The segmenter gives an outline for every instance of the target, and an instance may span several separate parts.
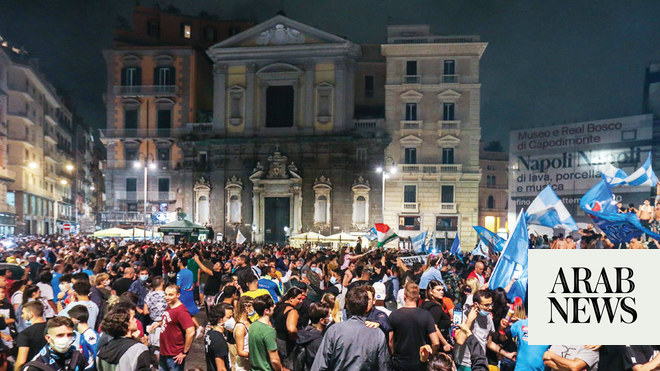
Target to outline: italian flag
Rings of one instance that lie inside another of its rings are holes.
[[[377,247],[383,247],[385,244],[398,237],[388,225],[380,223],[376,223],[375,228],[377,236],[378,243]]]

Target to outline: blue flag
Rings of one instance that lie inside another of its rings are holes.
[[[507,298],[512,301],[517,297],[521,297],[525,301],[528,284],[528,269],[524,268],[520,277],[515,281],[507,294]]]
[[[638,238],[644,233],[655,239],[660,239],[660,235],[655,233],[644,227],[634,213],[619,213],[612,192],[608,183],[603,179],[589,190],[580,200],[580,206],[594,221],[607,236],[612,243],[627,243],[633,238]]]
[[[427,252],[434,254],[437,253],[435,231],[431,233],[429,240],[427,244]]]
[[[483,241],[488,247],[497,252],[501,252],[506,244],[506,240],[496,234],[485,228],[480,226],[473,226],[479,237],[481,241]]]
[[[483,241],[479,241],[478,245],[474,249],[471,254],[474,256],[481,256],[488,257],[488,247]]]
[[[369,231],[365,236],[369,241],[372,241],[376,239],[377,237],[376,231],[374,226]]]
[[[412,245],[413,249],[413,252],[417,254],[419,253],[423,253],[425,250],[425,242],[427,234],[427,231],[425,231],[416,236],[412,237],[411,238]]]
[[[528,224],[536,224],[552,228],[561,227],[574,231],[579,229],[574,220],[562,202],[555,193],[549,184],[533,201],[527,209],[528,220],[527,221]]]
[[[489,288],[494,289],[500,287],[505,288],[515,276],[520,276],[523,271],[526,270],[528,263],[528,254],[529,242],[525,211],[521,210],[517,223],[494,269],[489,282]]]
[[[636,186],[655,186],[658,181],[657,177],[653,171],[651,162],[652,154],[653,153],[649,152],[647,159],[642,166],[630,175],[628,175],[622,170],[615,167],[610,163],[602,173],[602,178],[611,186],[627,185]]]
[[[450,250],[450,254],[453,255],[457,255],[461,254],[460,243],[458,234],[456,234],[456,236],[453,242]]]

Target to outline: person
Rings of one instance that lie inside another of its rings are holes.
[[[123,294],[124,292],[128,291],[132,284],[135,279],[135,272],[132,267],[125,268],[123,273],[123,277],[116,280],[112,285],[112,291],[113,295],[119,296]]]
[[[389,316],[389,323],[392,329],[389,335],[389,348],[392,355],[392,370],[423,370],[425,367],[420,360],[419,353],[420,348],[425,345],[429,344],[434,352],[438,350],[440,342],[437,330],[432,316],[429,311],[416,307],[420,296],[419,291],[419,287],[416,283],[408,282],[404,288],[404,296],[405,306],[396,310]]]
[[[645,198],[642,205],[640,205],[638,210],[637,215],[641,223],[645,228],[649,228],[651,220],[654,219],[654,209],[651,205],[649,200]]]
[[[56,313],[55,312],[56,307],[54,303],[54,294],[53,289],[51,285],[52,277],[52,273],[49,271],[43,271],[39,276],[39,281],[37,284],[40,290],[41,294],[41,300],[43,304],[47,304],[44,311],[44,317],[47,319],[54,317]]]
[[[390,370],[390,359],[385,335],[380,329],[366,327],[365,318],[369,304],[369,295],[365,287],[358,287],[347,291],[345,299],[345,305],[349,315],[347,320],[330,326],[323,337],[312,366],[312,370]]]
[[[137,321],[130,311],[123,308],[110,311],[104,318],[101,324],[101,328],[103,332],[113,338],[101,347],[98,352],[96,360],[97,371],[133,370],[138,371],[147,371],[151,370],[151,355],[146,345],[133,338],[131,334],[137,330]]]
[[[380,282],[375,282],[372,286],[374,290],[374,306],[375,310],[382,312],[388,316],[391,314],[391,310],[387,309],[385,306],[385,301],[387,297],[387,287],[384,283]]]
[[[465,371],[470,370],[472,365],[471,351],[467,341],[471,333],[479,344],[479,350],[485,354],[487,348],[498,354],[515,361],[516,353],[503,350],[500,346],[492,341],[492,334],[496,331],[491,314],[493,303],[492,293],[487,290],[478,290],[473,295],[474,303],[470,309],[463,324],[460,331],[457,331],[455,337],[456,342],[459,346],[456,351],[457,367],[457,371]]]
[[[590,349],[583,345],[552,345],[543,355],[543,360],[548,369],[553,370],[561,370],[568,369],[578,371],[582,371],[586,370],[590,371],[598,369],[599,355],[598,350]]]
[[[234,364],[236,371],[246,371],[250,370],[249,357],[249,336],[248,332],[250,325],[249,316],[253,314],[254,311],[253,306],[254,298],[247,296],[243,296],[239,298],[235,313],[236,323],[234,327],[233,334],[236,343],[237,353]]]
[[[382,311],[376,308],[376,292],[374,287],[370,285],[364,285],[365,289],[366,289],[369,296],[369,303],[366,316],[365,316],[367,323],[377,324],[378,326],[384,333],[387,337],[391,329],[390,325],[388,319],[389,314]]]
[[[421,275],[419,286],[420,290],[426,290],[429,282],[433,280],[437,281],[441,283],[443,287],[445,286],[441,272],[437,266],[441,261],[441,256],[433,256],[428,259],[428,269]]]
[[[485,283],[485,279],[483,275],[483,274],[485,267],[484,263],[480,261],[476,262],[474,270],[468,275],[467,279],[473,278],[477,278],[480,287],[484,285]]]
[[[242,296],[248,296],[256,299],[258,297],[264,295],[271,295],[267,290],[258,288],[258,279],[249,268],[247,270],[243,270],[241,275],[238,276],[239,284],[243,290]],[[254,323],[258,318],[258,314],[255,312],[249,319]]]
[[[94,286],[92,286],[90,290],[89,299],[96,304],[99,309],[99,313],[95,324],[93,328],[98,329],[102,320],[105,315],[107,311],[107,302],[110,297],[111,292],[108,288],[110,280],[109,279],[109,275],[106,273],[100,273],[94,276]]]
[[[47,344],[44,334],[46,330],[47,324],[43,317],[44,307],[42,303],[37,301],[33,301],[25,304],[22,308],[22,315],[23,319],[29,326],[18,334],[17,341],[18,352],[16,358],[14,370],[20,370],[23,365],[29,360],[33,359],[38,352]]]
[[[185,360],[192,344],[193,339],[195,335],[195,327],[191,316],[188,312],[185,306],[179,299],[180,291],[178,285],[169,285],[165,290],[165,298],[168,306],[163,314],[161,326],[162,330],[159,340],[160,349],[159,364],[159,371],[183,371],[185,368]]]
[[[147,315],[144,311],[144,301],[148,291],[146,286],[149,279],[149,270],[145,265],[139,269],[139,273],[138,278],[130,286],[128,291],[136,294],[138,299],[137,302],[137,310],[140,315]]]
[[[622,369],[626,371],[632,371],[655,370],[660,369],[660,348],[656,345],[626,345],[623,351],[623,360],[624,364]]]
[[[451,314],[453,310],[453,302],[448,300],[451,306],[451,308],[447,306],[444,295],[444,287],[437,281],[434,280],[429,282],[426,292],[426,300],[421,304],[420,308],[427,310],[431,314],[438,332],[440,341],[445,345],[450,334],[449,330],[452,323]]]
[[[57,316],[47,321],[45,339],[47,343],[39,352],[32,361],[28,362],[23,368],[24,371],[40,371],[44,369],[44,365],[49,367],[52,371],[86,370],[86,361],[80,352],[73,347],[74,339],[74,324],[70,318],[61,316]],[[41,366],[34,366],[38,364]]]
[[[324,331],[331,321],[330,316],[330,311],[328,307],[319,303],[314,303],[310,305],[309,316],[311,324],[300,330],[296,342],[296,347],[294,350],[294,371],[307,371],[311,369],[315,356],[319,349],[323,336]]]
[[[270,318],[273,312],[275,304],[272,298],[269,294],[264,294],[254,299],[253,306],[258,318],[251,326],[249,332],[249,362],[253,371],[279,371],[283,370],[278,351],[276,330],[270,324]]]
[[[14,340],[11,335],[12,331],[11,327],[16,323],[16,316],[13,307],[9,301],[5,296],[5,292],[4,287],[0,286],[0,371],[5,371],[7,366],[7,357],[10,349],[14,349]],[[3,276],[0,281],[5,278]]]
[[[75,339],[74,344],[77,350],[81,352],[87,361],[87,369],[94,369],[95,365],[95,360],[97,352],[98,335],[87,323],[89,315],[87,308],[83,305],[75,305],[69,312],[69,317],[73,320],[76,339]]]
[[[186,259],[178,259],[177,263],[178,265],[179,271],[176,276],[176,282],[177,286],[179,286],[181,294],[180,295],[180,301],[184,304],[188,311],[191,316],[193,316],[199,312],[199,310],[195,302],[193,289],[194,283],[194,279],[192,271],[186,268],[184,261]]]
[[[515,341],[517,346],[517,352],[515,368],[516,371],[544,371],[545,367],[543,360],[543,355],[550,346],[544,345],[530,345],[528,341],[529,336],[528,325],[529,327],[524,305],[514,307],[513,319],[519,319],[511,325],[509,333]]]
[[[227,319],[225,315],[226,313],[225,308],[223,304],[219,304],[210,308],[208,315],[209,324],[213,327],[205,334],[205,354],[206,366],[208,371],[226,371],[230,369],[229,354],[228,344],[223,334],[225,333],[224,325]]]
[[[84,305],[88,310],[89,315],[88,324],[91,327],[95,325],[99,310],[96,304],[89,299],[89,296],[91,288],[89,281],[82,280],[74,283],[73,286],[75,300],[70,302],[63,310],[62,307],[62,302],[58,300],[58,314],[61,316],[67,316],[70,309],[77,305]]]
[[[200,296],[208,309],[215,303],[215,296],[219,293],[221,285],[222,269],[222,263],[219,261],[213,264],[212,269],[209,269],[206,262],[202,262],[196,253],[193,257],[199,267],[200,280],[204,280],[202,284],[200,281]]]
[[[276,305],[272,315],[272,322],[276,331],[278,350],[280,358],[284,367],[291,369],[293,366],[293,360],[290,356],[293,349],[296,343],[299,314],[296,308],[302,301],[303,297],[303,290],[298,287],[291,287],[282,298],[281,302]]]

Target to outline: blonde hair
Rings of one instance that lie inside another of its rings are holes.
[[[254,298],[253,298],[249,296],[245,295],[240,297],[236,306],[236,308],[234,312],[234,317],[236,321],[240,321],[244,313],[247,318],[247,312],[246,307],[254,302]]]
[[[525,319],[526,317],[526,312],[524,306],[525,305],[517,305],[519,306],[514,306],[514,316],[519,319]]]
[[[109,279],[109,275],[106,273],[100,273],[98,274],[93,276],[93,282],[92,280],[93,285],[97,285],[104,281],[105,280]]]
[[[472,278],[468,278],[465,282],[466,285],[471,288],[471,293],[473,294],[477,291],[479,290],[479,282],[477,278],[475,277],[470,277]]]

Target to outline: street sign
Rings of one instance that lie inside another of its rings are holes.
[[[68,231],[72,230],[71,229],[71,224],[67,223],[64,223],[62,226],[63,230]]]

